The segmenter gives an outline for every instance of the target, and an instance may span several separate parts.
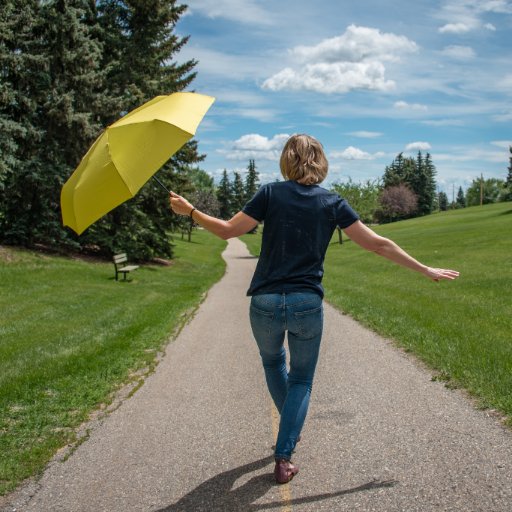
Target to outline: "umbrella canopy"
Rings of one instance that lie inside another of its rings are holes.
[[[132,111],[106,129],[94,143],[63,187],[61,193],[61,205],[63,224],[73,229],[77,234],[81,234],[86,228],[114,208],[135,195],[138,191],[169,158],[193,137],[200,122],[214,101],[213,97],[192,93],[175,93],[168,96],[159,96]]]

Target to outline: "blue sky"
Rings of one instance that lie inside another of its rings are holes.
[[[466,188],[477,176],[506,178],[512,133],[512,1],[498,0],[389,1],[375,0],[344,1],[340,0],[189,0],[187,14],[177,23],[177,34],[191,37],[178,56],[178,61],[194,58],[199,61],[192,89],[218,98],[197,131],[200,150],[208,155],[201,167],[217,179],[224,169],[245,172],[250,158],[255,159],[262,183],[279,178],[278,158],[284,141],[292,133],[310,133],[323,143],[330,165],[327,185],[350,178],[356,181],[378,178],[399,152],[415,155],[419,149],[430,152],[437,169],[438,186],[449,194],[460,185]]]

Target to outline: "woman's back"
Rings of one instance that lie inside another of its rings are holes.
[[[264,223],[263,237],[260,258],[248,294],[303,292],[312,291],[323,297],[321,282],[323,274],[323,260],[334,230],[337,225],[344,228],[356,221],[358,217],[348,204],[336,194],[332,193],[317,185],[304,185],[292,180],[274,183],[263,186],[243,210],[244,213]]]

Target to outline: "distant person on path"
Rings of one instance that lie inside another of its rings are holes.
[[[455,271],[429,267],[415,260],[391,240],[380,236],[364,225],[346,201],[339,196],[319,186],[328,173],[328,163],[321,144],[309,135],[294,135],[285,143],[280,160],[280,168],[285,181],[263,185],[241,211],[227,221],[215,218],[199,211],[183,197],[171,192],[169,205],[176,214],[190,216],[196,223],[223,239],[237,237],[254,229],[260,222],[264,222],[261,252],[247,295],[251,296],[250,319],[252,330],[259,348],[269,391],[280,415],[280,424],[275,450],[275,478],[278,483],[288,483],[298,472],[298,467],[291,462],[291,456],[298,441],[306,417],[319,351],[323,325],[323,264],[327,248],[336,227],[341,227],[350,239],[364,248],[436,281],[443,279],[453,280],[460,274]],[[284,342],[287,330],[290,355],[290,368],[287,372]]]

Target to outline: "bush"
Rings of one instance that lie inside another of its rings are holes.
[[[411,217],[417,211],[418,203],[418,198],[408,186],[403,184],[384,188],[379,198],[380,207],[376,212],[376,217],[378,221],[382,223],[400,220]]]

